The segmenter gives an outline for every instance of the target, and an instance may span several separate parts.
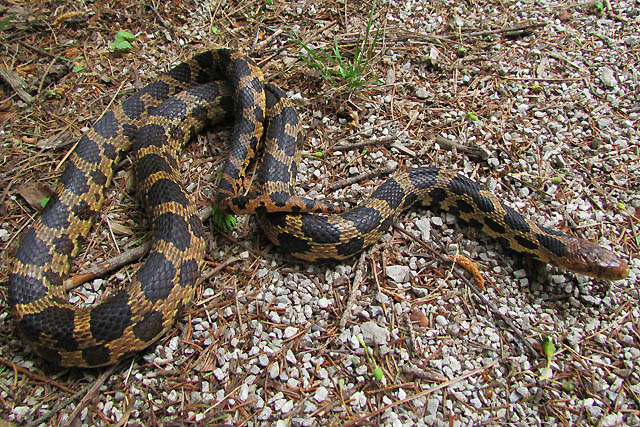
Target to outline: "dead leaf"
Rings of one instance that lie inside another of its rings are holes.
[[[3,126],[5,122],[7,122],[13,119],[16,115],[15,113],[11,112],[0,112],[0,126]]]
[[[572,13],[566,9],[564,9],[559,12],[557,16],[562,22],[566,22],[571,20],[573,17]]]
[[[74,47],[70,47],[72,48],[68,48],[65,52],[65,57],[70,59],[75,58],[81,55],[81,51],[78,48]]]
[[[417,323],[422,327],[428,328],[430,324],[429,320],[425,314],[421,311],[419,310],[415,310],[411,312],[410,318],[413,323]]]
[[[23,185],[17,188],[17,192],[34,210],[41,211],[51,195],[53,194],[54,190],[49,184],[37,182],[39,183],[31,183]]]

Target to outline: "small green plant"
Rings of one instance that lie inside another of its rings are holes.
[[[562,389],[566,392],[568,393],[572,393],[574,391],[575,387],[572,382],[568,381],[563,381],[561,384]]]
[[[301,57],[309,66],[317,70],[321,77],[332,83],[339,81],[347,82],[348,86],[354,88],[369,84],[380,84],[380,79],[368,80],[371,73],[366,71],[368,65],[379,37],[379,28],[375,30],[375,35],[370,43],[370,37],[372,29],[374,12],[376,5],[376,0],[374,0],[369,15],[363,40],[357,39],[355,50],[352,58],[347,58],[340,50],[338,43],[337,37],[334,36],[334,40],[332,52],[327,52],[321,48],[315,49],[306,44],[298,37],[291,32],[290,35],[304,50],[309,55]]]
[[[374,377],[377,381],[381,381],[384,375],[382,369],[378,366],[376,361],[371,354],[369,347],[365,344],[362,335],[358,335],[357,338],[361,346],[364,348],[366,356],[370,363],[372,363],[374,367],[373,372]]]
[[[236,218],[232,215],[225,212],[217,206],[213,208],[212,217],[212,221],[217,227],[223,231],[228,232],[232,230],[237,226],[237,222]]]
[[[45,197],[40,200],[41,207],[43,208],[47,205],[50,200],[50,197]]]
[[[128,51],[132,47],[129,41],[134,39],[136,36],[124,30],[121,30],[117,32],[111,45],[114,51],[119,52],[123,52]]]
[[[589,7],[590,11],[594,14],[598,16],[603,16],[604,14],[604,5],[602,1],[597,0],[592,2]]]
[[[11,19],[17,14],[14,12],[10,12],[4,18],[0,19],[0,31],[2,31],[9,27]]]
[[[529,88],[532,92],[537,93],[541,92],[542,88],[537,84],[533,84],[529,86]]]
[[[467,112],[465,115],[466,119],[472,121],[478,121],[479,119],[477,115],[473,112]]]
[[[543,353],[547,361],[546,365],[541,375],[541,379],[543,380],[551,378],[552,372],[550,365],[553,358],[555,354],[556,350],[553,340],[551,337],[548,336],[543,339],[542,346]]]
[[[77,73],[83,71],[85,69],[84,66],[80,65],[76,65],[72,68],[72,72]]]

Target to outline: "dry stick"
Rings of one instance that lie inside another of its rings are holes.
[[[538,356],[538,353],[511,320],[506,315],[502,314],[492,302],[487,299],[471,280],[454,269],[453,272],[457,278],[461,280],[471,289],[478,299],[507,325],[515,336],[519,339],[525,348],[530,354],[534,358]],[[453,261],[436,251],[423,241],[402,229],[394,225],[395,229],[428,250],[434,255],[443,261],[450,263]]]
[[[512,33],[519,32],[531,29],[540,28],[546,26],[546,23],[539,23],[535,24],[531,24],[501,29],[483,31],[466,33],[455,34],[446,36],[444,36],[448,38],[471,37],[479,37],[498,34]]]
[[[579,70],[581,70],[585,68],[585,67],[574,62],[570,60],[564,56],[558,53],[554,52],[547,52],[546,54],[551,57],[555,59],[559,60]]]
[[[51,410],[45,414],[26,425],[26,427],[35,427],[47,422],[51,418],[71,403],[75,401],[79,397],[87,392],[87,389],[91,386],[88,386],[83,389],[75,393],[75,394],[64,400],[57,405]]]
[[[131,263],[139,259],[149,251],[152,245],[152,241],[145,241],[140,246],[127,250],[116,256],[102,263],[94,265],[88,269],[69,278],[64,281],[64,286],[67,291],[83,284],[97,277],[103,276],[107,273],[123,266]]]
[[[93,399],[98,393],[101,386],[102,386],[109,376],[111,376],[120,365],[121,364],[116,364],[111,366],[99,376],[87,392],[85,396],[74,410],[66,421],[67,425],[73,425],[76,418],[80,413]]]
[[[455,149],[458,151],[463,152],[472,157],[479,158],[483,160],[487,160],[490,154],[484,149],[478,146],[473,145],[469,146],[463,145],[455,141],[450,140],[442,136],[439,135],[435,137],[435,141],[442,149],[451,150]]]
[[[450,386],[463,380],[495,366],[499,362],[496,361],[476,369],[460,376],[414,395],[387,405],[375,411],[369,413],[364,416],[352,420],[342,425],[349,426],[369,420],[370,418],[383,413],[389,409],[399,406],[412,401],[416,399],[433,393],[439,390]]]
[[[24,374],[37,381],[57,387],[66,392],[70,393],[74,393],[74,390],[58,382],[49,379],[34,373],[23,367],[5,359],[0,358],[0,363],[5,365],[14,370],[14,372],[20,372]]]
[[[146,241],[139,246],[128,250],[100,264],[91,267],[69,278],[64,281],[65,290],[69,290],[81,285],[94,278],[102,276],[109,272],[140,259],[151,249],[152,241]],[[212,207],[206,207],[198,212],[199,217],[203,221],[211,215]]]
[[[346,324],[348,316],[355,301],[356,295],[359,288],[363,280],[365,265],[366,255],[366,251],[363,251],[360,256],[358,263],[358,268],[354,280],[352,284],[352,288],[348,299],[342,314],[339,325],[340,329],[344,328]]]
[[[7,82],[21,99],[28,104],[33,103],[33,97],[24,89],[28,87],[26,82],[18,75],[12,71],[7,68],[0,66],[0,77]]]
[[[374,145],[383,145],[389,142],[392,142],[398,139],[397,137],[393,136],[387,136],[379,138],[371,139],[354,143],[348,144],[339,145],[331,148],[332,151],[347,151],[367,146]]]
[[[409,334],[409,350],[414,353],[416,353],[418,349],[416,344],[414,331],[413,328],[411,320],[408,312],[403,313],[403,319],[406,323]]]
[[[63,61],[59,55],[55,55],[49,52],[36,47],[29,44],[23,41],[19,40],[18,39],[18,43],[23,46],[36,52],[44,56],[49,56],[47,57],[53,58],[61,62],[63,62]]]
[[[480,37],[489,35],[515,33],[536,28],[543,27],[547,24],[531,24],[501,29],[466,33],[459,33],[440,36],[410,32],[399,33],[389,37],[395,41],[402,41],[414,39],[423,42],[444,42],[442,41],[459,43],[457,39],[462,39],[472,37]]]
[[[366,173],[359,174],[355,176],[337,182],[329,186],[329,191],[334,191],[351,185],[355,183],[359,182],[383,175],[386,175],[394,172],[397,168],[397,166],[393,166]]]
[[[241,261],[241,257],[232,257],[219,264],[211,270],[208,271],[202,275],[199,281],[202,283],[212,277],[220,271],[227,267],[236,262]]]

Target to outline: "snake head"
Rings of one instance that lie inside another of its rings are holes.
[[[572,256],[558,262],[563,268],[595,278],[599,279],[612,281],[624,279],[628,276],[629,270],[627,262],[613,252],[595,244],[585,240],[575,238],[570,242]]]

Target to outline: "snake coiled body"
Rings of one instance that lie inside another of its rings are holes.
[[[298,258],[316,261],[346,259],[376,242],[402,211],[418,203],[455,212],[465,221],[477,225],[516,251],[563,268],[611,280],[627,276],[627,264],[611,252],[596,245],[538,225],[514,211],[476,183],[456,173],[432,167],[408,169],[383,182],[362,204],[350,211],[340,213],[331,205],[293,196],[293,186],[302,138],[297,113],[285,95],[273,85],[265,86],[259,68],[238,52],[224,49],[203,53],[169,71],[104,115],[83,137],[67,162],[61,181],[49,203],[22,239],[16,255],[11,260],[9,280],[9,301],[19,332],[40,356],[58,365],[95,367],[111,364],[150,345],[172,326],[176,317],[192,299],[204,256],[205,236],[201,223],[179,177],[179,147],[208,122],[231,114],[236,118],[230,148],[215,199],[218,205],[231,213],[259,213],[259,222],[269,239]],[[153,243],[150,255],[132,283],[94,307],[73,307],[65,298],[63,280],[103,201],[103,189],[110,182],[117,159],[133,146],[136,179],[152,223]],[[264,153],[254,191],[249,196],[243,195],[245,170],[254,157],[267,122]]]

